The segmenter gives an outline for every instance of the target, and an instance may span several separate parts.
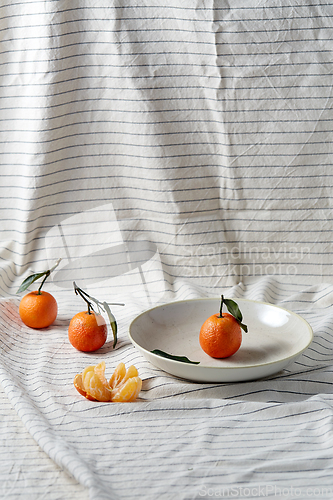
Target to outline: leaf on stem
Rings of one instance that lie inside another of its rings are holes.
[[[50,269],[46,271],[39,273],[35,273],[29,276],[24,280],[19,288],[16,293],[20,293],[24,291],[33,283],[39,279],[43,277],[45,277],[44,282],[46,278],[50,275],[59,264],[60,260],[62,259],[58,259],[58,260],[54,266]]]
[[[231,315],[235,317],[235,318],[238,322],[241,328],[247,333],[248,329],[246,325],[242,323],[243,317],[241,312],[236,302],[231,299],[224,299],[222,295],[222,299],[228,310]]]
[[[96,304],[99,312],[101,308],[102,311],[107,313],[112,331],[114,340],[113,344],[113,348],[115,348],[117,341],[117,323],[115,318],[110,309],[110,304],[106,302],[102,302],[95,298],[91,296],[86,292],[77,286],[75,282],[73,282],[75,294],[80,295],[87,304],[89,313],[90,309],[94,310],[91,301]],[[111,304],[114,305],[124,306],[124,304]]]
[[[112,329],[114,341],[113,343],[113,347],[114,349],[117,343],[117,323],[115,318],[111,311],[109,306],[107,302],[103,302],[103,305],[106,313],[107,313],[110,323]]]
[[[24,280],[19,288],[16,293],[20,293],[24,291],[33,283],[42,277],[46,275],[46,272],[41,272],[43,273],[36,273],[29,276]]]

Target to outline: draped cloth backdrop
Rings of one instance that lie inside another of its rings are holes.
[[[0,214],[0,321],[1,443],[7,453],[1,455],[2,498],[47,499],[191,499],[215,496],[246,498],[332,498],[332,347],[333,343],[332,140],[333,3],[312,1],[177,1],[35,0],[4,2],[0,7],[0,153],[1,157]],[[141,312],[165,302],[218,296],[222,293],[233,298],[245,298],[278,304],[303,316],[313,328],[314,339],[310,347],[284,371],[260,381],[224,384],[202,384],[177,378],[150,365],[132,345],[127,334],[130,322]],[[113,350],[109,341],[100,351],[89,355],[74,350],[67,340],[69,319],[85,306],[73,292],[73,281],[99,299],[126,304],[113,309],[119,327],[117,348]],[[85,401],[75,390],[72,380],[85,366],[105,360],[108,373],[120,362],[136,365],[144,384],[138,400],[131,404],[102,404]],[[61,257],[60,263],[45,286],[56,298],[60,309],[56,323],[46,331],[31,330],[19,321],[17,288],[29,273],[50,268]]]

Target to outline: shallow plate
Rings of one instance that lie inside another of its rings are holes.
[[[157,367],[175,376],[198,382],[234,382],[258,379],[279,372],[297,358],[310,344],[313,338],[313,333],[309,324],[300,316],[287,310],[271,304],[243,299],[235,299],[243,315],[243,321],[248,327],[248,334],[243,333],[242,347],[232,356],[224,359],[214,359],[204,353],[199,344],[199,332],[202,324],[211,315],[219,312],[220,298],[214,299],[199,299],[175,302],[153,308],[143,313],[133,320],[129,328],[129,336],[132,342],[140,351],[147,360]],[[150,352],[156,349],[178,356],[185,356],[192,361],[201,362],[196,365],[164,358]]]

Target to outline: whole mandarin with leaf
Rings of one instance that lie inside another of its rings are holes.
[[[71,320],[68,329],[68,337],[70,342],[77,350],[85,352],[92,352],[97,350],[103,346],[107,340],[108,328],[103,316],[99,313],[94,312],[92,302],[94,302],[98,306],[99,312],[101,308],[108,316],[114,337],[113,348],[116,346],[117,340],[117,325],[116,320],[110,309],[108,302],[101,302],[93,297],[77,286],[74,281],[74,290],[76,295],[80,295],[86,303],[89,308],[85,311],[77,313]],[[116,304],[120,306],[125,304]]]
[[[230,299],[224,299],[222,294],[221,299],[220,312],[209,317],[203,324],[200,330],[199,341],[201,347],[205,353],[214,358],[226,358],[231,356],[239,350],[242,342],[242,329],[247,333],[247,326],[242,323],[242,315],[236,303]],[[222,310],[224,303],[227,307],[229,313],[222,313]]]
[[[37,280],[43,277],[43,280],[38,290],[30,292],[21,299],[19,307],[19,315],[24,324],[30,328],[39,329],[45,328],[51,325],[55,320],[57,316],[58,310],[56,299],[49,292],[42,291],[42,287],[52,271],[56,268],[60,261],[60,258],[52,269],[39,273],[35,273],[27,277],[22,283],[17,293],[24,291],[33,283]]]

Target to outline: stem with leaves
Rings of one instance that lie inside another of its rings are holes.
[[[111,328],[113,333],[114,342],[113,343],[113,348],[115,348],[117,341],[117,323],[115,318],[110,309],[109,305],[115,305],[124,306],[124,304],[118,303],[112,303],[102,302],[95,298],[91,296],[86,292],[77,286],[75,282],[73,283],[75,294],[80,296],[87,303],[88,309],[88,314],[92,314],[92,310],[94,313],[94,308],[92,302],[94,302],[97,306],[99,315],[101,312],[101,310],[107,314],[109,319]]]
[[[20,293],[24,291],[33,283],[37,280],[43,277],[44,277],[41,284],[38,289],[38,293],[40,296],[42,288],[46,280],[54,270],[59,264],[61,260],[62,259],[58,259],[58,260],[54,266],[50,269],[46,271],[39,273],[35,273],[29,276],[24,280],[16,293]]]
[[[223,309],[223,305],[226,305],[228,311],[236,320],[239,324],[242,329],[247,333],[248,330],[247,325],[243,324],[242,321],[243,319],[242,314],[236,302],[230,299],[225,299],[223,295],[221,295],[221,300],[219,316],[221,318],[223,318],[222,309]]]

